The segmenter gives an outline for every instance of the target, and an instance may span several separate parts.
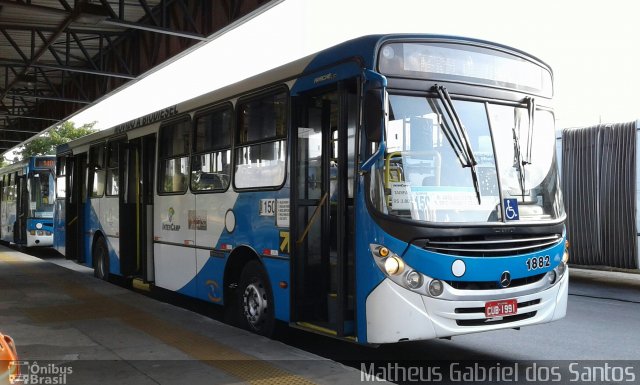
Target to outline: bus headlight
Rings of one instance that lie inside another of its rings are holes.
[[[561,262],[553,269],[557,278],[557,280],[561,279],[565,273],[567,269],[569,257],[569,243],[570,242],[566,241],[565,246],[565,248]]]
[[[392,275],[397,275],[401,274],[404,270],[405,265],[404,264],[403,260],[398,257],[392,256],[391,257],[387,257],[384,262],[384,267],[387,274]]]
[[[570,242],[566,241],[565,246],[565,250],[563,254],[562,261],[563,262],[566,264],[568,263],[569,257],[569,243]]]
[[[414,270],[412,270],[406,275],[405,279],[407,283],[408,286],[412,289],[417,289],[422,286],[423,282],[423,280],[422,275],[418,272]]]
[[[428,291],[429,289],[429,294],[434,297],[440,296],[443,292],[444,288],[443,282],[437,279],[430,281]]]
[[[385,275],[392,281],[402,287],[423,295],[429,294],[425,282],[428,284],[432,279],[409,266],[401,257],[386,247],[381,245],[371,244],[370,249],[371,253],[376,264]],[[441,294],[443,289],[442,282],[438,281],[441,287],[440,292]]]
[[[547,274],[547,279],[549,284],[554,284],[556,280],[557,276],[555,269],[550,271]]]
[[[554,270],[558,278],[558,279],[562,277],[565,274],[567,265],[564,261],[561,261],[560,263]]]

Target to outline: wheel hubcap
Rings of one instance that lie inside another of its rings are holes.
[[[268,308],[268,303],[266,299],[266,292],[263,287],[263,286],[258,283],[252,283],[247,286],[243,294],[244,314],[249,324],[255,329],[259,329],[260,324],[262,323],[265,317],[265,313]]]

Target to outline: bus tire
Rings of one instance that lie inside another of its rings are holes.
[[[93,250],[94,272],[95,277],[103,280],[108,281],[109,277],[109,254],[107,245],[103,237],[99,236],[95,241],[95,245]]]
[[[275,327],[275,310],[272,291],[265,271],[257,260],[252,260],[247,263],[243,269],[240,278],[238,297],[239,322],[242,327],[258,334],[269,337],[272,335]]]

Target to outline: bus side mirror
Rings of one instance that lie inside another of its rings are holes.
[[[363,120],[366,136],[369,141],[377,143],[382,140],[382,135],[384,116],[383,93],[383,89],[370,89],[366,91],[364,98],[364,105]]]

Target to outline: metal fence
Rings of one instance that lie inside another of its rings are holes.
[[[567,216],[567,233],[570,244],[571,263],[585,265],[602,265],[621,268],[638,269],[638,242],[636,204],[640,192],[637,185],[637,138],[638,122],[616,124],[603,124],[582,128],[564,130],[562,134],[562,186]]]

